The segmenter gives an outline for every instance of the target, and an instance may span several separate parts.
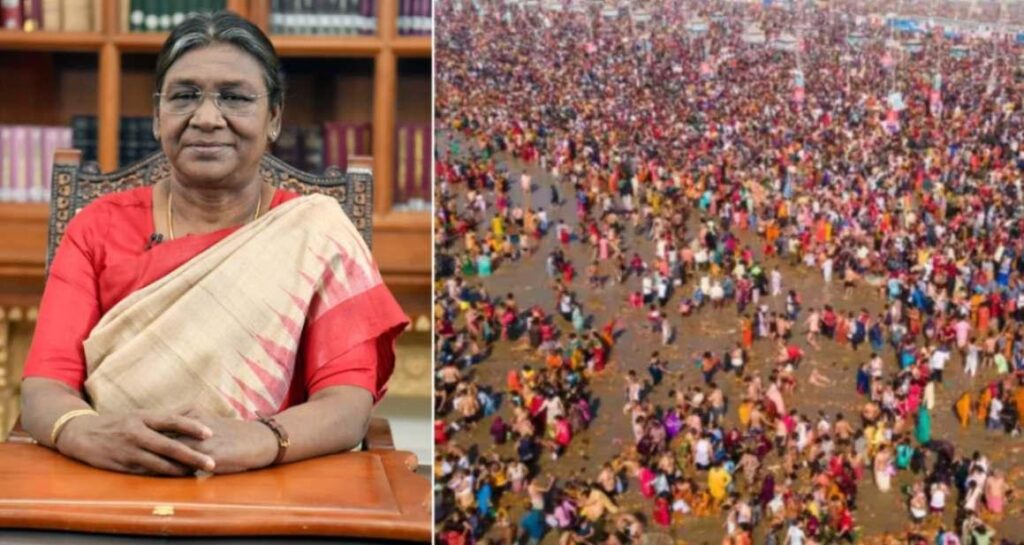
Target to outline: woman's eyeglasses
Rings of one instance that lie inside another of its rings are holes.
[[[258,99],[271,95],[268,93],[253,95],[231,91],[227,92],[205,92],[197,90],[180,90],[167,93],[154,93],[154,99],[157,103],[161,111],[173,115],[186,115],[194,113],[207,97],[211,97],[219,111],[226,116],[246,116],[254,114],[258,111]]]

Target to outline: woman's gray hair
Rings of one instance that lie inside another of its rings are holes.
[[[226,43],[236,46],[253,57],[261,67],[271,106],[283,106],[285,87],[284,77],[276,51],[269,39],[258,27],[237,14],[225,10],[214,13],[199,13],[187,19],[175,27],[165,42],[158,56],[156,66],[156,92],[161,92],[166,73],[173,64],[189,51],[219,43]]]

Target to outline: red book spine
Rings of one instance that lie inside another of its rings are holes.
[[[11,136],[11,172],[12,176],[11,183],[5,187],[5,191],[0,193],[0,197],[5,202],[15,201],[17,196],[23,193],[28,186],[30,155],[28,148],[28,126],[13,126]]]
[[[30,200],[37,202],[42,202],[49,197],[49,189],[51,185],[53,170],[53,164],[55,152],[61,145],[62,131],[70,130],[62,127],[46,127],[43,131],[42,157],[43,163],[43,183],[41,191],[30,193]]]
[[[22,30],[22,22],[21,0],[0,0],[0,26],[6,30]]]
[[[347,165],[344,150],[343,137],[342,133],[343,131],[341,124],[336,122],[328,122],[324,124],[324,159],[323,163],[324,167],[333,166],[337,167],[344,172]]]
[[[430,203],[432,195],[432,173],[433,145],[432,138],[433,132],[431,123],[420,124],[422,140],[418,142],[417,159],[418,164],[417,169],[417,196]]]
[[[413,154],[411,149],[411,136],[412,132],[410,126],[400,123],[397,127],[396,150],[396,163],[393,196],[393,201],[401,203],[407,201],[409,197],[410,182],[411,174],[410,163],[413,159]]]
[[[29,126],[27,134],[28,170],[27,183],[26,187],[13,195],[15,202],[28,202],[34,200],[33,196],[43,193],[45,169],[44,165],[43,136],[44,127],[38,126]]]
[[[372,138],[372,127],[370,123],[364,123],[359,125],[359,139],[354,154],[364,156],[368,156],[372,155],[372,148],[371,144]]]

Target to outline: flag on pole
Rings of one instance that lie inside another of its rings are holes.
[[[793,84],[794,88],[793,95],[793,101],[799,105],[803,103],[805,99],[805,90],[804,75],[801,70],[794,70],[794,79]]]
[[[941,73],[936,73],[933,78],[932,87],[929,93],[929,108],[930,112],[933,117],[940,117],[942,113],[942,105],[941,94],[942,78]]]

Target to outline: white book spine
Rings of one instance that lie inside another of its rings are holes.
[[[30,162],[28,187],[19,188],[19,190],[12,198],[17,202],[26,202],[30,200],[37,200],[33,198],[40,192],[43,186],[44,172],[44,156],[42,138],[43,127],[33,126],[28,128],[28,152]]]
[[[27,143],[27,127],[19,126],[13,128],[11,150],[13,170],[11,182],[0,195],[0,200],[7,202],[14,200],[15,195],[27,188],[29,175],[28,168],[30,162]]]
[[[0,126],[0,201],[6,200],[10,188],[13,182],[13,167],[12,128],[8,126]]]

